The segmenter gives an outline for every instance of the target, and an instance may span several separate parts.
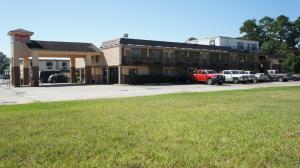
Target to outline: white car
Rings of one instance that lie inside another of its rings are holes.
[[[265,81],[267,77],[266,76],[264,73],[257,73],[253,71],[245,71],[244,70],[245,74],[254,75],[255,78],[254,79],[255,84],[257,81],[263,82],[261,81]]]
[[[231,82],[235,84],[239,83],[254,82],[254,78],[256,78],[252,75],[244,74],[246,73],[242,70],[224,70],[222,73],[223,76],[225,76],[225,82]]]

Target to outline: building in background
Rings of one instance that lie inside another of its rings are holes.
[[[39,71],[69,71],[70,69],[69,65],[70,63],[70,59],[68,58],[40,58],[39,61]],[[32,58],[29,58],[29,67],[31,70],[32,64]],[[20,60],[20,68],[23,69],[23,62],[24,61]]]
[[[251,53],[258,53],[259,51],[259,43],[258,41],[244,40],[243,39],[227,37],[219,36],[220,37],[205,38],[201,39],[197,39],[189,41],[187,41],[188,43],[195,44],[207,45],[216,46],[230,47],[231,48],[239,51],[243,51]]]
[[[65,73],[67,75],[65,76],[71,77],[69,76],[70,68],[70,59],[68,58],[49,58],[45,57],[43,58],[39,58],[39,66],[40,80],[44,83],[48,81],[48,77],[53,74],[61,73]],[[24,70],[23,60],[20,60],[20,69],[21,81],[23,81],[23,68]],[[29,58],[29,74],[32,74],[32,58]]]

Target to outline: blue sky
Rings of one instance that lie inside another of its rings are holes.
[[[10,40],[6,33],[13,29],[22,28],[35,32],[31,39],[41,40],[91,42],[98,46],[104,41],[121,37],[125,32],[128,33],[130,38],[136,38],[171,41],[184,41],[189,37],[193,36],[197,37],[228,36],[236,37],[240,35],[239,28],[245,19],[259,18],[266,16],[274,17],[283,14],[289,17],[293,20],[300,16],[300,0],[253,0],[249,1],[237,0],[25,0],[1,0],[0,5],[0,50],[10,57]]]

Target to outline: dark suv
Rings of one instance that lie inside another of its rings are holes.
[[[67,75],[66,77],[64,74],[52,74],[54,75],[50,75],[48,79],[48,82],[51,83],[67,83],[68,81]]]

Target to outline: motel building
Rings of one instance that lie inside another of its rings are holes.
[[[219,71],[226,69],[234,69],[259,70],[260,64],[258,55],[256,53],[236,50],[230,47],[222,46],[195,44],[172,42],[122,38],[103,42],[99,48],[91,43],[65,42],[49,41],[31,40],[32,32],[21,29],[9,31],[8,35],[11,37],[11,52],[12,56],[11,71],[11,82],[13,86],[21,86],[26,85],[35,86],[39,86],[40,76],[40,69],[39,59],[48,58],[64,58],[69,60],[70,78],[70,83],[75,83],[75,77],[80,78],[80,81],[89,84],[93,83],[98,84],[133,84],[156,83],[186,83],[188,71],[195,68],[212,69]]]

